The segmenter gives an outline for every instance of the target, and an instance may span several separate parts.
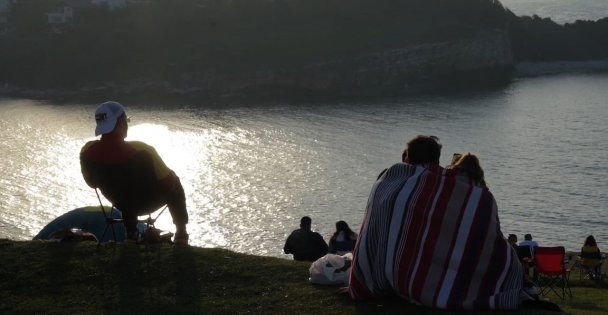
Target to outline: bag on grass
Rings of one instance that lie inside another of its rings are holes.
[[[349,253],[343,256],[332,254],[327,254],[312,263],[309,269],[310,275],[310,282],[314,284],[330,285],[337,284],[348,284],[348,278],[350,270],[350,264]]]

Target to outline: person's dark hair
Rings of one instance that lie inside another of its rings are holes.
[[[303,228],[310,229],[311,227],[311,223],[312,221],[310,217],[306,216],[304,216],[303,218],[302,216],[300,223],[300,227]]]
[[[596,240],[595,239],[593,235],[589,235],[586,239],[584,245],[585,246],[589,247],[593,247],[597,246]]]
[[[509,234],[508,239],[508,241],[511,241],[516,242],[517,240],[517,236],[514,234]]]
[[[336,222],[336,230],[330,239],[331,240],[335,240],[340,233],[340,232],[344,232],[346,237],[352,237],[356,235],[350,228],[346,222],[341,220]]]
[[[402,155],[402,161],[412,164],[439,163],[442,145],[440,143],[438,138],[434,136],[430,136],[418,135],[407,143],[407,146]]]
[[[525,240],[532,240],[532,238],[531,234],[525,234],[524,239]]]

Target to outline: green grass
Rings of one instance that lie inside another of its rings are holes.
[[[282,259],[241,254],[221,249],[163,245],[146,251],[142,246],[111,245],[98,248],[92,242],[74,243],[24,242],[0,240],[0,314],[243,314],[494,314],[556,314],[537,310],[523,310],[516,312],[445,312],[408,304],[397,298],[393,298],[354,303],[346,294],[336,294],[336,286],[314,286],[307,281],[309,264]],[[574,299],[563,301],[549,297],[569,314],[608,314],[608,285],[575,281],[579,273],[572,273]]]

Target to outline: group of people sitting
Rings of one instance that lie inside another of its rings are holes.
[[[311,226],[312,221],[310,217],[305,216],[300,219],[300,228],[293,231],[289,236],[286,241],[283,249],[286,254],[293,254],[294,260],[303,261],[308,261],[312,262],[329,253],[333,254],[342,255],[353,251],[357,238],[357,234],[353,232],[345,221],[340,221],[336,222],[336,230],[330,238],[328,245],[320,234],[312,231]]]
[[[313,261],[329,252],[338,254],[353,251],[348,293],[355,300],[397,294],[410,302],[441,309],[460,310],[500,309],[509,310],[517,309],[527,298],[523,289],[524,270],[517,256],[501,232],[496,201],[486,184],[483,171],[476,156],[469,153],[455,156],[451,164],[445,168],[439,165],[442,146],[437,137],[420,135],[408,142],[402,156],[402,161],[388,168],[379,175],[372,187],[358,237],[343,220],[336,223],[336,231],[327,244],[321,235],[311,231],[311,220],[308,216],[301,219],[301,228],[291,233],[285,244],[284,252],[293,254],[295,259]],[[82,149],[80,159],[83,177],[89,186],[97,189],[122,212],[127,233],[127,241],[134,242],[137,238],[136,232],[137,217],[167,204],[176,228],[174,243],[187,244],[189,237],[186,228],[188,221],[184,192],[179,177],[166,166],[153,147],[137,141],[126,141],[129,119],[122,105],[115,102],[104,102],[95,111],[96,135],[102,138],[87,143]],[[590,249],[581,254],[595,255],[594,250]],[[596,246],[594,242],[589,242],[590,248]]]
[[[508,239],[507,239],[509,243],[513,248],[521,260],[532,259],[534,252],[534,247],[538,247],[538,243],[532,239],[532,234],[524,234],[524,241],[521,241],[519,244],[517,243],[518,239],[516,234],[509,234]]]
[[[602,273],[601,266],[603,257],[598,247],[594,236],[589,234],[586,238],[582,247],[576,263],[578,263],[580,267],[587,271],[589,278],[594,279],[600,278]],[[508,241],[512,246],[522,262],[526,265],[531,266],[533,265],[534,252],[535,248],[539,246],[537,242],[532,239],[532,234],[526,234],[523,241],[518,244],[517,241],[517,235],[513,234],[509,234]]]
[[[501,231],[496,200],[488,188],[478,157],[470,153],[455,156],[449,166],[441,167],[440,160],[442,145],[436,136],[419,135],[409,141],[402,155],[402,161],[386,169],[377,179],[371,189],[353,257],[348,289],[351,298],[358,300],[395,294],[410,302],[435,308],[453,310],[481,310],[488,309],[511,310],[518,309],[525,301],[534,301],[524,290],[524,271],[522,265]]]
[[[439,164],[442,145],[437,137],[420,135],[408,142],[402,156],[402,161],[384,170],[378,177],[372,187],[353,253],[348,289],[351,298],[358,300],[395,294],[413,303],[441,309],[460,310],[503,309],[508,310],[517,309],[523,301],[533,299],[523,291],[524,269],[500,229],[496,202],[485,181],[484,174],[477,157],[470,153],[455,156],[449,166],[443,167]],[[311,233],[308,219],[303,222],[301,229],[293,232],[288,238],[284,249],[286,253],[294,253],[294,258],[314,260],[314,257],[303,257],[292,250],[301,238],[296,235],[304,233]],[[321,244],[322,238],[319,234],[317,243]]]

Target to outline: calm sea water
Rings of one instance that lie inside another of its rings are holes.
[[[226,248],[241,252],[281,257],[284,238],[298,225],[300,216],[311,215],[314,228],[328,239],[337,220],[345,220],[357,231],[370,189],[379,171],[399,161],[405,141],[418,134],[432,134],[440,137],[444,145],[442,164],[447,164],[453,152],[473,151],[480,156],[490,188],[497,200],[503,233],[531,233],[541,245],[562,245],[577,251],[587,234],[595,234],[601,248],[608,250],[608,167],[606,161],[608,157],[608,74],[571,74],[520,80],[500,90],[449,96],[424,96],[384,101],[352,103],[214,107],[207,104],[163,106],[152,104],[125,104],[132,118],[129,139],[143,140],[155,146],[168,165],[180,176],[185,187],[191,222],[192,245]],[[93,137],[95,104],[57,104],[26,100],[0,99],[0,238],[29,240],[49,221],[68,210],[98,203],[95,194],[81,178],[78,156],[81,146]],[[161,216],[160,228],[173,229],[169,213]]]
[[[561,24],[574,22],[577,20],[596,20],[608,17],[608,1],[604,0],[500,0],[501,3],[517,15],[524,15],[531,16],[535,14],[541,17],[549,17],[554,21]]]

